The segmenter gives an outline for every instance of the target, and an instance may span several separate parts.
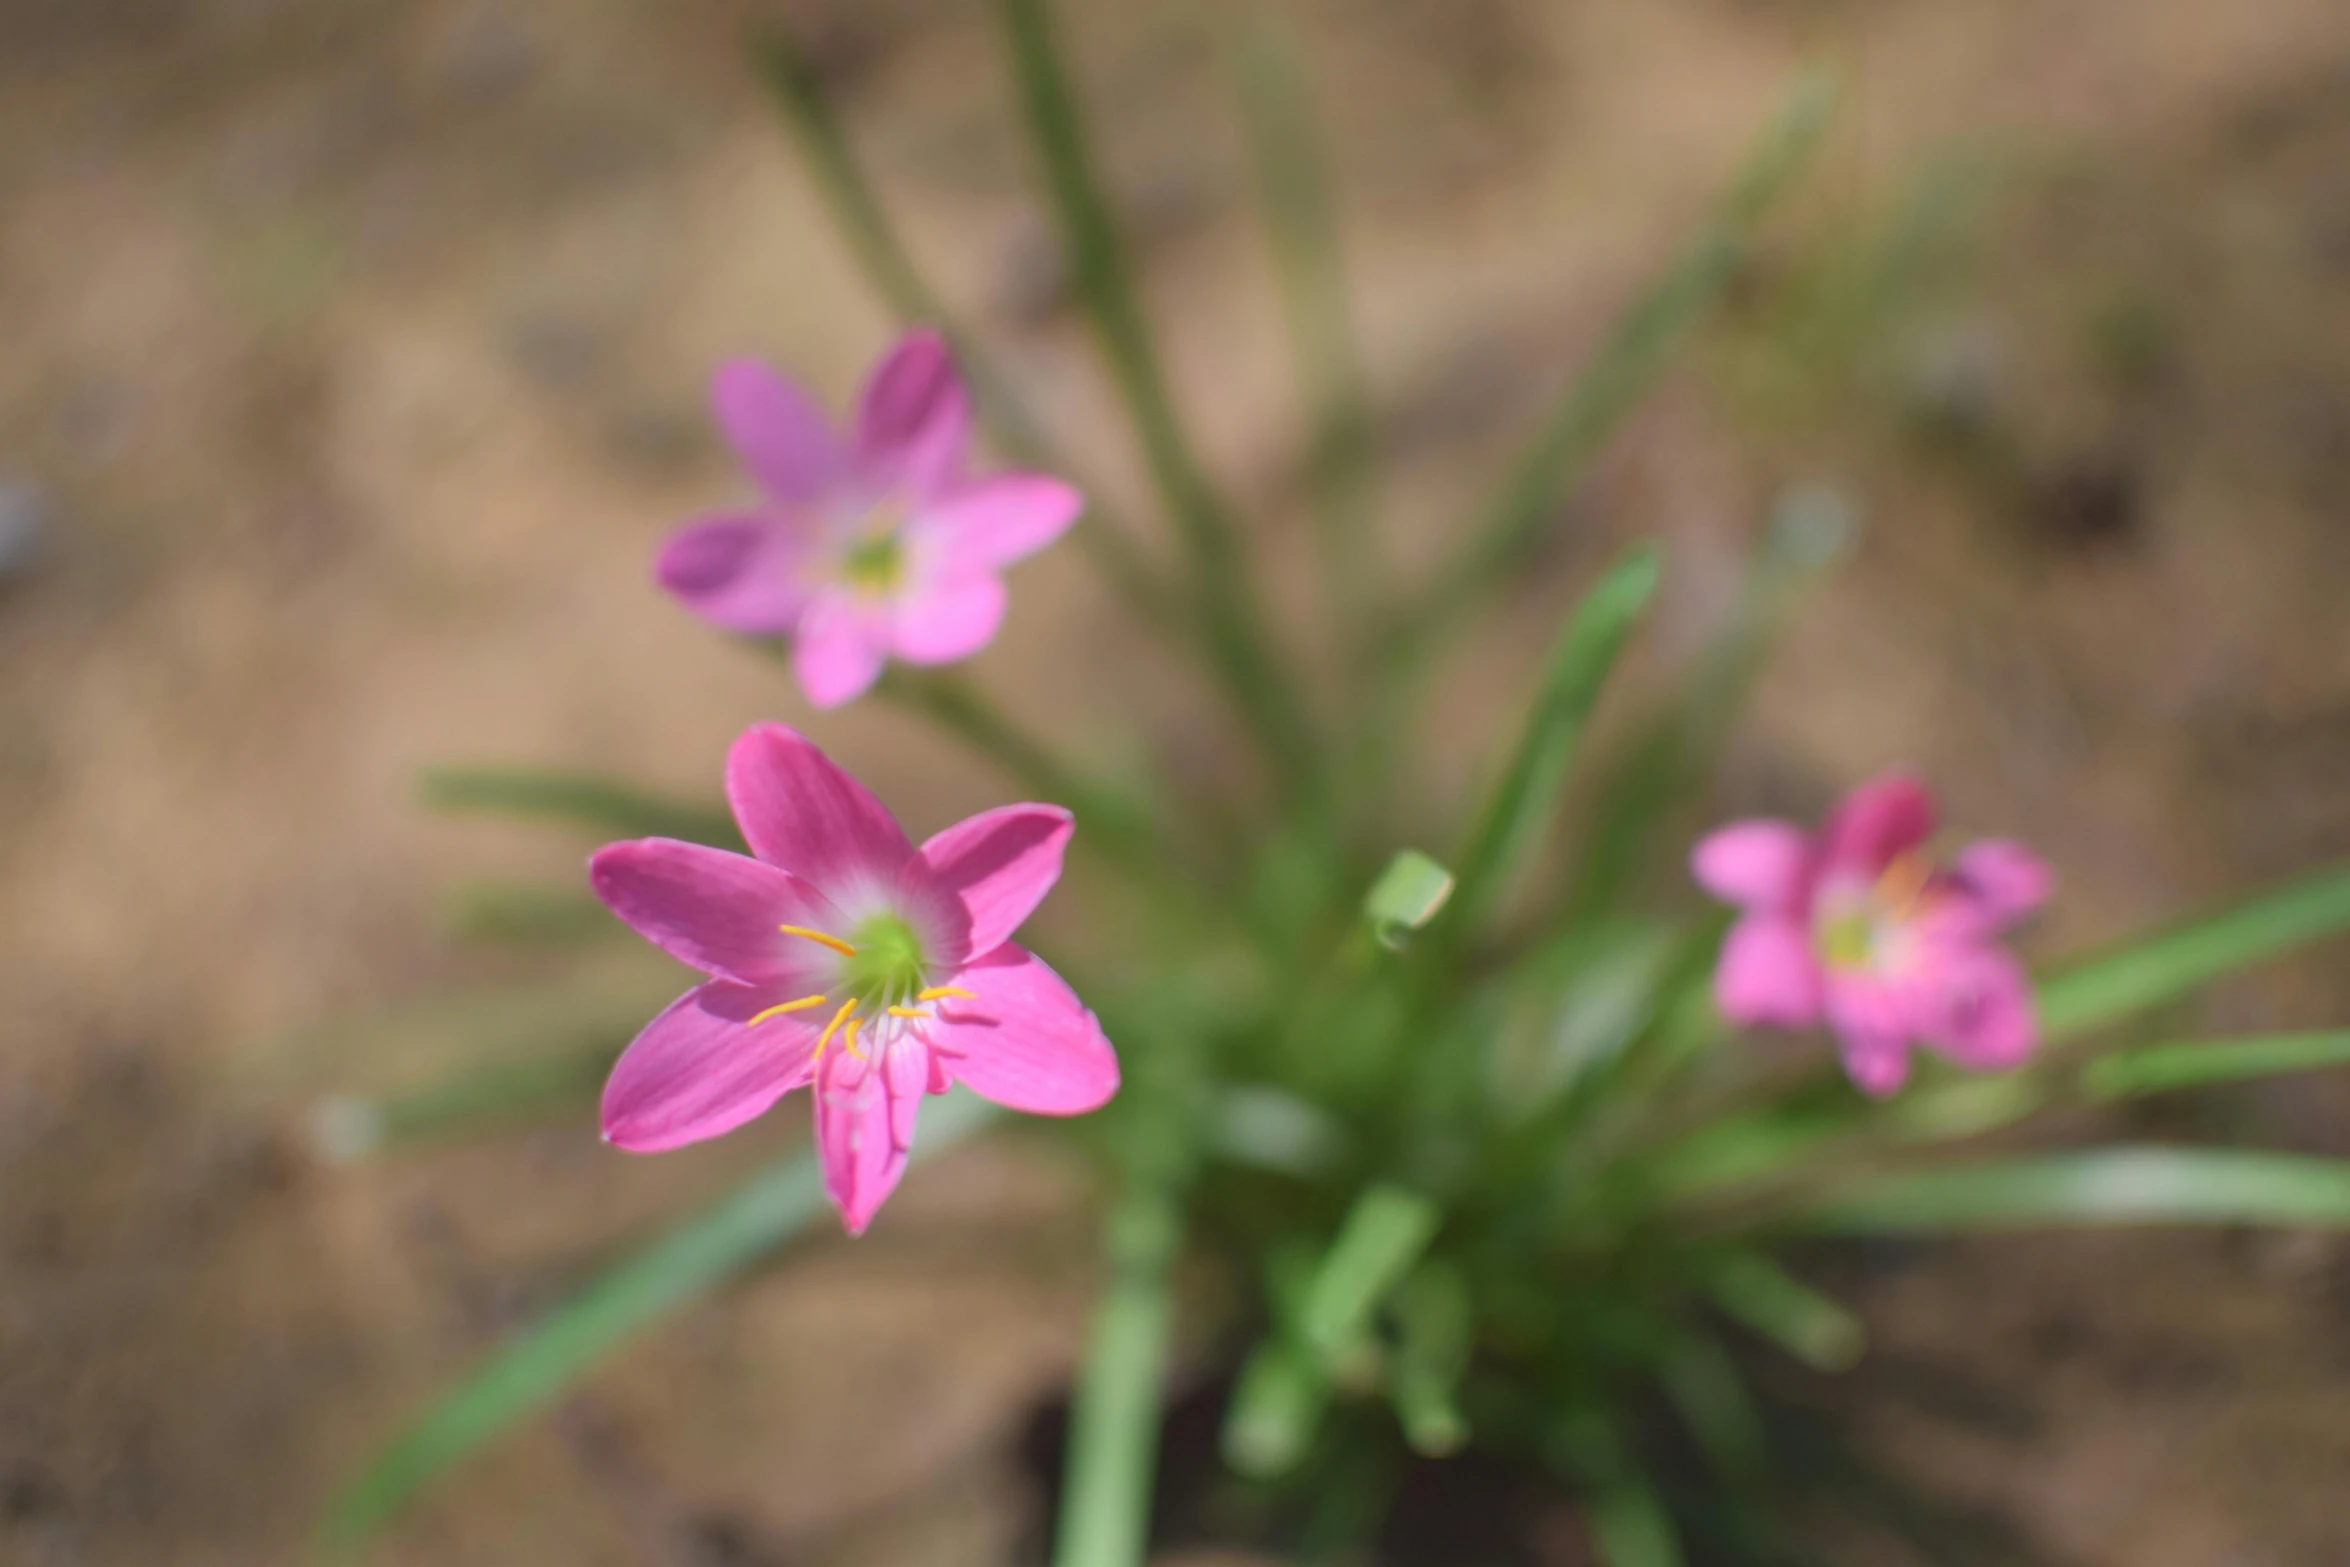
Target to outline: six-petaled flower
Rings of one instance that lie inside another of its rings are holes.
[[[715,376],[712,401],[722,430],[763,493],[755,505],[689,522],[670,538],[656,562],[659,582],[696,613],[724,628],[756,636],[790,635],[795,673],[808,698],[823,709],[849,702],[872,686],[889,658],[936,665],[966,659],[994,638],[1006,608],[1002,568],[1052,543],[1083,510],[1079,492],[1056,478],[1024,472],[971,477],[964,471],[971,423],[969,398],[942,338],[918,328],[889,351],[866,383],[853,433],[837,434],[819,405],[796,385],[757,360],[730,361]]]
[[[726,790],[752,857],[662,837],[612,844],[592,857],[594,890],[628,925],[707,976],[640,1032],[614,1068],[603,1096],[604,1135],[630,1151],[662,1151],[717,1136],[759,1115],[796,1087],[814,1085],[816,1139],[829,1193],[851,1232],[862,1232],[905,1170],[922,1098],[958,1083],[1012,1109],[1047,1115],[1075,1115],[1101,1106],[1119,1087],[1119,1064],[1097,1021],[1054,971],[1009,938],[1056,882],[1073,823],[1059,806],[1022,804],[984,812],[912,846],[888,810],[795,730],[767,723],[745,732],[728,757]]]
[[[1920,1041],[1970,1070],[1997,1070],[2020,1065],[2036,1047],[2038,1031],[2029,979],[2000,940],[2006,930],[2046,900],[2052,881],[2045,864],[2018,843],[1994,840],[1975,843],[1944,866],[1927,849],[1936,822],[1932,798],[1915,779],[1892,773],[1860,786],[1839,803],[1816,836],[1786,821],[1752,820],[1731,824],[1704,838],[1693,851],[1693,873],[1706,890],[1743,910],[1724,943],[1714,981],[1721,1013],[1738,1024],[1801,1028],[1825,1020],[1838,1036],[1846,1068],[1855,1084],[1873,1096],[1891,1095],[1908,1079],[1910,1043]]]

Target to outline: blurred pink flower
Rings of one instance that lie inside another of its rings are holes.
[[[1734,1023],[1800,1028],[1825,1020],[1837,1033],[1848,1074],[1863,1091],[1879,1097],[1894,1093],[1908,1077],[1910,1043],[1916,1039],[1971,1070],[2014,1068],[2030,1056],[2039,1038],[2030,981],[1999,938],[2051,892],[2051,873],[2032,852],[2010,841],[1978,841],[1944,868],[1926,851],[1936,820],[1931,794],[1910,776],[1887,773],[1849,793],[1815,836],[1790,823],[1760,819],[1733,823],[1705,837],[1693,851],[1693,874],[1709,892],[1743,910],[1725,941],[1715,976],[1716,1004]]]
[[[1084,508],[1076,489],[1049,476],[1016,472],[972,479],[962,472],[970,430],[969,397],[940,335],[918,328],[901,339],[870,374],[852,435],[837,436],[819,405],[796,385],[757,360],[730,361],[713,379],[713,402],[721,429],[765,494],[754,508],[704,517],[682,527],[664,546],[655,569],[662,585],[697,614],[726,629],[756,635],[791,634],[794,669],[807,696],[820,708],[839,706],[868,690],[891,655],[921,665],[968,658],[993,638],[1005,610],[1001,568],[1052,543]]]
[[[1016,804],[976,815],[914,847],[879,801],[792,728],[770,723],[747,730],[730,751],[726,780],[731,807],[756,858],[665,838],[609,844],[590,861],[595,892],[638,933],[711,977],[670,1005],[641,1032],[616,1064],[603,1095],[604,1136],[629,1151],[658,1152],[718,1136],[763,1113],[790,1090],[814,1083],[816,1137],[830,1195],[851,1233],[862,1233],[905,1169],[921,1098],[958,1082],[1011,1109],[1046,1115],[1076,1115],[1103,1105],[1119,1087],[1119,1062],[1094,1016],[1048,966],[1008,939],[1056,883],[1073,822],[1059,806]]]

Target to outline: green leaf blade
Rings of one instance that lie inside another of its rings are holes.
[[[1711,223],[1623,317],[1566,392],[1471,529],[1469,537],[1394,639],[1394,658],[1414,655],[1488,590],[1509,580],[1543,539],[1558,508],[1619,424],[1659,380],[1665,364],[1725,291],[1742,261],[1754,227],[1803,170],[1822,133],[1836,98],[1833,79],[1820,71],[1802,77],[1760,137]]]
[[[2274,1224],[2330,1228],[2350,1227],[2350,1162],[2295,1155],[2221,1149],[2124,1146],[1889,1176],[1852,1186],[1795,1214],[1794,1225],[1808,1231],[1847,1234],[1927,1233],[2097,1226],[2189,1224]]]
[[[1651,600],[1661,576],[1661,557],[1653,547],[1640,547],[1626,554],[1587,592],[1555,646],[1523,736],[1478,817],[1459,857],[1449,925],[1464,936],[1472,934],[1499,896],[1508,873],[1529,860],[1573,764],[1587,719],[1626,644]]]
[[[2083,1089],[2094,1098],[2113,1100],[2213,1084],[2350,1065],[2350,1030],[2257,1036],[2223,1041],[2169,1043],[2109,1054],[2091,1063],[2082,1074]]]
[[[622,1341],[690,1298],[705,1292],[804,1228],[826,1207],[821,1167],[811,1151],[773,1165],[722,1202],[627,1260],[490,1359],[473,1376],[433,1406],[333,1501],[321,1530],[321,1543],[329,1554],[349,1554],[381,1530],[416,1494],[509,1424],[556,1398]],[[969,1135],[998,1114],[992,1106],[959,1091],[930,1108],[917,1156],[936,1153]]]
[[[1299,1324],[1302,1339],[1327,1363],[1337,1361],[1365,1330],[1371,1314],[1416,1263],[1441,1224],[1441,1211],[1431,1199],[1400,1186],[1384,1183],[1369,1187],[1356,1199],[1306,1293]]]
[[[1858,1361],[1865,1348],[1865,1333],[1858,1319],[1842,1305],[1793,1277],[1760,1252],[1738,1251],[1725,1256],[1701,1281],[1708,1295],[1724,1313],[1808,1365],[1825,1372],[1847,1369]]]
[[[2044,1035],[2052,1041],[2086,1032],[2172,1000],[2215,978],[2280,956],[2297,947],[2350,930],[2350,867],[2336,867],[2247,902],[2072,967],[2040,983],[2038,1003]]]
[[[1317,512],[1321,569],[1343,645],[1353,649],[1384,594],[1373,487],[1374,434],[1370,401],[1347,305],[1346,277],[1326,160],[1313,120],[1307,83],[1291,32],[1267,12],[1250,17],[1234,47],[1233,74],[1257,187],[1312,430],[1310,476]]]

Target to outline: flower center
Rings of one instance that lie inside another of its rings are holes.
[[[1886,967],[1899,943],[1899,938],[1927,904],[1935,865],[1927,856],[1913,849],[1895,858],[1865,892],[1851,889],[1824,910],[1815,927],[1815,943],[1824,963],[1833,968],[1845,970]]]
[[[868,1024],[880,1029],[884,1018],[931,1020],[938,1014],[923,1007],[952,998],[971,999],[973,993],[953,986],[925,987],[927,963],[918,934],[902,916],[886,911],[868,917],[846,938],[795,924],[778,927],[784,934],[809,940],[839,953],[844,958],[830,991],[799,997],[765,1008],[747,1021],[753,1028],[775,1017],[821,1007],[833,1007],[818,1039],[814,1058],[817,1063],[837,1035],[848,1052],[860,1055],[859,1034]]]
[[[878,595],[892,593],[902,584],[905,574],[905,555],[897,534],[893,531],[862,537],[850,544],[842,560],[842,575],[851,587]]]
[[[1818,928],[1818,946],[1823,958],[1831,968],[1854,969],[1868,966],[1875,950],[1873,922],[1868,912],[1861,908],[1829,916]]]
[[[875,913],[856,927],[847,941],[851,949],[842,965],[838,989],[844,995],[876,1010],[906,1003],[923,988],[926,965],[919,938],[906,920],[892,912]]]

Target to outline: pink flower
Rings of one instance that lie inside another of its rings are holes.
[[[662,549],[655,572],[663,586],[703,618],[729,630],[756,635],[791,634],[796,677],[820,709],[843,705],[871,687],[889,656],[924,665],[967,658],[993,639],[1006,607],[1001,568],[1048,545],[1072,524],[1084,506],[1075,488],[1048,476],[1013,472],[976,480],[963,473],[970,423],[969,398],[940,336],[918,328],[901,339],[874,370],[864,390],[853,437],[837,437],[817,402],[790,381],[756,360],[730,361],[714,377],[713,402],[720,426],[765,495],[755,508],[701,518],[681,528]]]
[[[1978,841],[1944,868],[1925,849],[1935,827],[1934,801],[1921,784],[1902,774],[1886,774],[1854,790],[1838,805],[1816,837],[1789,823],[1759,819],[1734,823],[1704,838],[1693,851],[1693,874],[1708,891],[1743,910],[1724,943],[1714,980],[1717,1005],[1734,1023],[1801,1028],[1825,1019],[1839,1036],[1847,1072],[1862,1090],[1877,1097],[1894,1093],[1908,1077],[1910,1043],[1919,1040],[1970,1070],[2010,1069],[2029,1057],[2039,1038],[2030,982],[1999,937],[2047,898],[2053,878],[2044,863],[2020,844]]]
[[[655,1017],[621,1056],[606,1086],[601,1114],[606,1139],[633,1152],[663,1151],[717,1136],[763,1113],[790,1090],[813,1083],[816,1137],[830,1195],[851,1233],[862,1233],[905,1169],[922,1097],[961,1082],[995,1102],[1029,1113],[1072,1116],[1103,1105],[1119,1087],[1118,1060],[1094,1017],[1050,967],[1008,939],[1057,881],[1073,821],[1059,806],[1021,803],[976,815],[914,847],[881,803],[793,729],[764,723],[741,735],[727,759],[728,798],[755,858],[661,837],[608,845],[590,861],[595,892],[637,932],[710,977]]]

